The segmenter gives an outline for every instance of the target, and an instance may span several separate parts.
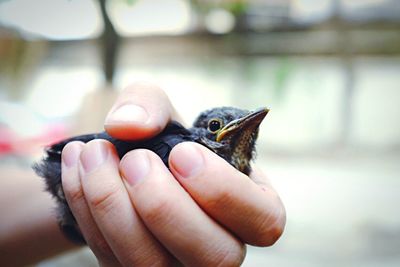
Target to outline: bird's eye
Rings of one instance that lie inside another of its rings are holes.
[[[222,127],[222,121],[219,119],[211,119],[208,124],[208,129],[211,133],[215,133],[219,131]]]

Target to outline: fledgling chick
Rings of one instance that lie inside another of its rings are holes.
[[[45,156],[42,161],[33,165],[33,167],[37,174],[45,179],[46,183],[46,188],[56,199],[58,204],[57,209],[58,218],[61,229],[72,241],[82,244],[86,243],[80,232],[79,228],[64,196],[61,179],[61,154],[63,149],[66,144],[72,141],[81,141],[86,143],[94,139],[104,139],[110,141],[115,147],[120,158],[131,150],[141,148],[150,150],[154,152],[163,160],[164,164],[168,167],[168,160],[169,154],[173,147],[179,143],[187,141],[192,141],[204,145],[224,159],[237,169],[247,175],[251,170],[250,163],[255,154],[255,143],[258,136],[259,126],[262,121],[269,111],[267,108],[262,108],[252,112],[232,107],[215,108],[202,112],[196,120],[191,128],[187,129],[177,122],[171,121],[162,132],[153,138],[141,141],[122,141],[109,136],[106,132],[77,136],[52,145],[45,150]]]

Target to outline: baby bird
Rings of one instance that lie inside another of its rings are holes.
[[[238,170],[247,175],[251,172],[250,163],[255,154],[255,143],[258,136],[259,126],[269,111],[267,108],[261,108],[251,112],[233,107],[220,107],[204,111],[198,117],[191,128],[187,129],[177,122],[173,121],[169,122],[163,131],[155,137],[141,141],[124,141],[116,139],[104,132],[73,137],[52,145],[45,149],[45,157],[39,162],[34,164],[33,168],[37,174],[45,179],[47,189],[57,201],[57,214],[60,227],[67,237],[76,243],[81,244],[86,243],[80,232],[79,228],[65,198],[62,187],[61,176],[61,154],[63,149],[66,144],[72,141],[81,141],[86,143],[94,139],[104,139],[110,141],[115,147],[120,158],[131,150],[141,148],[148,149],[154,152],[163,160],[164,164],[168,167],[168,160],[169,154],[173,147],[179,143],[187,141],[192,141],[203,145],[220,156]]]

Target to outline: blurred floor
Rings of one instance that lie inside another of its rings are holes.
[[[357,155],[348,152],[329,157],[294,159],[275,159],[271,157],[262,165],[268,173],[286,205],[288,218],[286,231],[281,240],[273,247],[269,249],[258,249],[250,250],[249,257],[244,266],[398,266],[400,262],[400,215],[398,210],[400,183],[399,177],[400,169],[400,153]]]

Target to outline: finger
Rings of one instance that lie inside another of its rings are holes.
[[[81,152],[84,146],[82,142],[75,141],[67,144],[62,151],[62,184],[65,196],[70,208],[74,215],[79,225],[81,231],[87,243],[99,261],[103,266],[119,266],[119,263],[97,226],[91,214],[88,206],[84,197],[78,171],[78,163]]]
[[[152,236],[143,224],[134,209],[130,201],[129,196],[120,177],[118,168],[119,160],[115,149],[113,145],[107,141],[103,140],[94,140],[86,144],[80,156],[80,176],[84,195],[92,215],[101,232],[119,261],[125,266],[167,266],[171,263],[172,258],[168,253]]]
[[[253,182],[254,182],[260,186],[264,191],[269,190],[274,190],[271,183],[268,178],[265,174],[258,166],[254,165],[253,165],[251,169],[251,172],[249,176]]]
[[[130,152],[121,160],[120,169],[131,199],[138,213],[148,228],[165,247],[181,262],[186,266],[239,266],[244,259],[245,251],[244,245],[204,213],[171,174],[156,154],[147,150],[136,150]]]
[[[264,190],[245,175],[238,171],[217,155],[201,145],[194,143],[187,142],[178,145],[171,151],[169,162],[171,170],[174,175],[197,203],[212,217],[218,221],[227,228],[232,231],[246,243],[253,245],[262,246],[272,245],[282,234],[285,223],[285,214],[283,206],[277,194],[272,190]]]
[[[149,83],[135,83],[127,88],[121,93],[113,107],[111,109],[105,121],[105,129],[113,137],[123,140],[138,140],[151,137],[159,133],[164,129],[166,125],[171,119],[180,120],[164,91],[157,86]]]

